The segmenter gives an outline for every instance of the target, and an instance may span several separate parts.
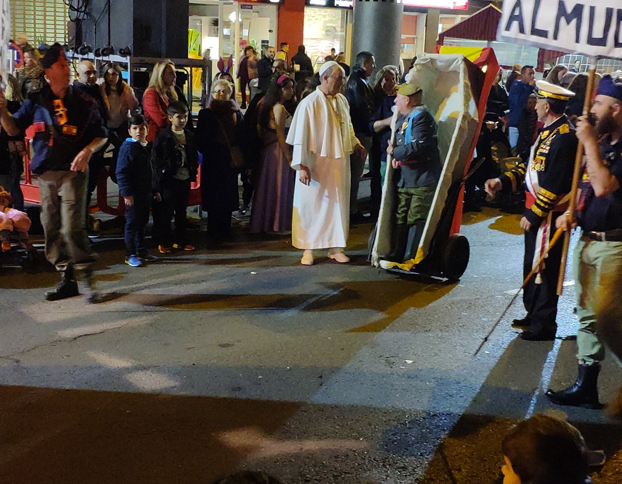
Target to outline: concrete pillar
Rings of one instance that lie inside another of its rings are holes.
[[[424,52],[429,53],[434,53],[435,51],[438,35],[438,31],[440,16],[440,9],[429,8],[426,17],[425,40]]]
[[[379,1],[359,0],[354,0],[353,25],[351,56],[351,64],[355,63],[356,55],[362,51],[368,51],[374,53],[377,69],[388,64],[399,66],[403,4],[394,0]]]

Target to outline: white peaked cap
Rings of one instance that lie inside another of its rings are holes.
[[[320,77],[322,77],[326,71],[327,70],[332,67],[334,66],[338,66],[341,67],[337,62],[333,61],[328,61],[330,62],[326,62],[320,67],[319,72]]]

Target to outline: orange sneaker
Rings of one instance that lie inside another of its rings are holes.
[[[160,245],[159,244],[158,249],[161,254],[168,254],[172,252],[172,248]]]
[[[189,251],[194,251],[195,249],[195,247],[189,244],[183,245],[184,246],[177,244],[173,244],[173,248],[180,250]]]
[[[11,243],[8,241],[2,241],[1,245],[1,249],[3,252],[7,252],[11,250]]]

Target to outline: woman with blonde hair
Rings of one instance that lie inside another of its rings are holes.
[[[25,100],[30,92],[41,90],[47,83],[45,79],[44,69],[41,64],[40,59],[37,53],[34,49],[24,51],[24,64],[21,68],[17,69],[17,79],[19,83],[21,91],[21,95]]]
[[[170,60],[165,60],[155,65],[150,80],[149,85],[143,96],[143,110],[145,118],[148,124],[148,130],[147,141],[155,141],[160,130],[170,125],[167,110],[169,102],[178,100],[178,96],[175,88],[176,75],[174,63]]]

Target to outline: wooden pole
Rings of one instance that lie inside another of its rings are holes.
[[[475,357],[486,343],[499,324],[522,290],[533,276],[535,274],[536,270],[544,261],[548,254],[553,248],[559,240],[563,232],[562,229],[557,229],[552,238],[547,249],[541,256],[537,263],[531,271],[525,278],[521,286],[504,310],[496,322],[477,348],[473,356]]]
[[[579,180],[582,175],[584,148],[583,144],[579,140],[575,161],[571,192],[570,193],[569,208],[567,212],[570,222],[574,222],[575,218],[576,203]],[[583,116],[589,115],[593,93],[597,58],[591,56],[590,61],[589,74],[583,110]],[[564,237],[562,257],[560,265],[560,270],[557,289],[557,294],[562,295],[564,281],[570,242],[570,231],[566,231]]]

